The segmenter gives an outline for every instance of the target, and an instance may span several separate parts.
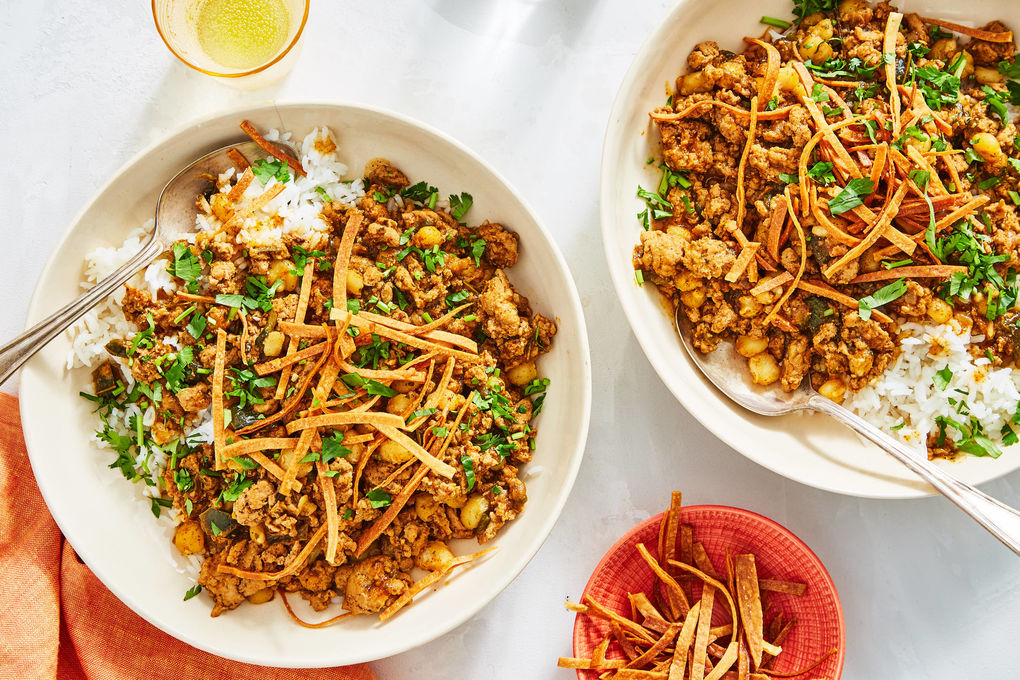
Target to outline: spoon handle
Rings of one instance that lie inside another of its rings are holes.
[[[935,488],[1018,555],[1020,555],[1020,512],[983,493],[973,486],[957,479],[925,458],[919,458],[917,453],[847,409],[817,394],[811,397],[808,403],[810,407],[832,416],[885,450],[908,468]]]
[[[31,357],[51,340],[119,287],[163,252],[165,246],[154,236],[129,260],[109,276],[68,304],[0,348],[0,385],[10,377]]]

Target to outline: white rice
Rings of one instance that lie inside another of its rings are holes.
[[[903,323],[900,328],[904,335],[901,354],[876,383],[863,389],[848,399],[844,404],[876,426],[899,438],[925,456],[927,433],[937,431],[936,417],[942,416],[967,425],[972,417],[981,423],[987,436],[1001,447],[1003,425],[1008,425],[1020,402],[1020,374],[1008,368],[992,368],[986,356],[973,357],[969,346],[985,339],[969,332],[957,333],[949,325],[925,326],[914,323]],[[952,375],[944,388],[937,381],[936,374],[948,367]],[[953,427],[946,427],[947,439],[956,440],[961,436]]]
[[[264,207],[246,219],[236,239],[237,243],[249,246],[278,246],[282,243],[297,243],[311,251],[324,245],[329,228],[319,216],[326,198],[317,189],[321,188],[330,199],[351,204],[364,194],[362,180],[342,181],[348,167],[339,161],[335,138],[327,127],[319,127],[305,137],[298,146],[305,176],[292,175],[284,190]],[[82,317],[66,331],[71,344],[65,369],[92,368],[111,356],[104,347],[113,339],[130,337],[137,329],[126,320],[121,307],[126,289],[121,287]],[[97,248],[85,256],[82,289],[87,290],[112,273],[139,251],[155,223],[151,219],[130,233],[120,246]],[[134,463],[153,484],[137,482],[138,500],[148,508],[152,498],[161,496],[161,474],[167,462],[167,454],[159,446],[145,446],[136,456]],[[155,297],[161,291],[172,292],[176,286],[167,269],[167,261],[161,258],[133,277],[128,284]],[[113,410],[108,417],[109,425],[122,434],[133,434],[132,419],[140,415],[146,428],[154,422],[157,413],[150,405],[143,414],[137,404],[129,404],[122,410]],[[211,409],[206,409],[184,435],[192,442],[211,443],[213,439]],[[242,197],[241,204],[254,199],[278,183],[271,178],[266,186],[255,180]],[[176,561],[180,570],[197,577],[202,561],[198,555]],[[199,215],[196,219],[197,231],[217,230],[222,225],[215,218]],[[175,524],[174,511],[163,508],[159,520],[169,539]],[[115,358],[121,365],[128,392],[135,384],[126,360]],[[291,134],[272,130],[264,136],[271,141],[290,141]],[[242,174],[234,169],[220,179],[228,186]],[[109,444],[94,436],[93,441],[99,449],[110,449]],[[179,346],[177,338],[163,338],[168,345]],[[178,236],[194,243],[195,232]],[[324,154],[320,149],[333,146],[333,150]]]

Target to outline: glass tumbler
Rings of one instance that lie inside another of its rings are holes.
[[[289,72],[298,56],[302,34],[308,17],[310,0],[152,0],[152,11],[158,33],[170,51],[186,65],[204,74],[216,77],[226,84],[243,89],[262,87],[277,81]]]

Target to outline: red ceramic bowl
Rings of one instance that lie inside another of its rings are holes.
[[[776,672],[789,672],[804,668],[835,647],[839,650],[806,676],[839,680],[845,657],[845,630],[842,609],[835,586],[821,562],[805,544],[776,522],[749,511],[730,507],[701,505],[680,508],[680,521],[693,526],[694,540],[702,543],[716,568],[722,570],[727,548],[731,554],[754,553],[759,577],[807,583],[807,591],[802,596],[768,593],[769,610],[766,614],[766,621],[782,610],[785,618],[796,617],[797,623],[782,645],[783,651],[773,667]],[[654,575],[635,548],[641,542],[655,557],[661,513],[638,525],[614,544],[597,566],[583,592],[611,610],[630,616],[628,593],[650,591]],[[580,614],[576,617],[573,636],[573,656],[585,658],[611,632],[603,621]],[[729,620],[727,608],[717,605],[713,611],[713,625],[719,625]],[[618,644],[613,641],[608,650],[608,658],[625,658]],[[577,670],[579,680],[597,680],[597,671]]]

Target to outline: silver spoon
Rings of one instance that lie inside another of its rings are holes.
[[[849,410],[817,393],[807,381],[796,391],[788,393],[780,389],[752,385],[746,364],[729,343],[722,344],[713,352],[704,354],[689,345],[690,324],[677,308],[675,323],[685,350],[705,376],[722,392],[739,405],[757,414],[768,416],[779,416],[803,410],[821,412],[833,417],[880,447],[954,503],[1015,553],[1020,556],[1020,512],[983,493],[973,486],[959,480],[926,459],[919,458],[917,453]]]
[[[33,327],[0,348],[0,384],[6,381],[31,357],[57,335],[167,250],[182,234],[193,230],[197,211],[196,198],[214,185],[209,177],[215,177],[236,165],[225,153],[232,148],[238,150],[250,163],[268,155],[254,142],[248,141],[228,145],[204,155],[182,170],[165,185],[156,202],[154,232],[134,256],[109,276],[80,296]]]

